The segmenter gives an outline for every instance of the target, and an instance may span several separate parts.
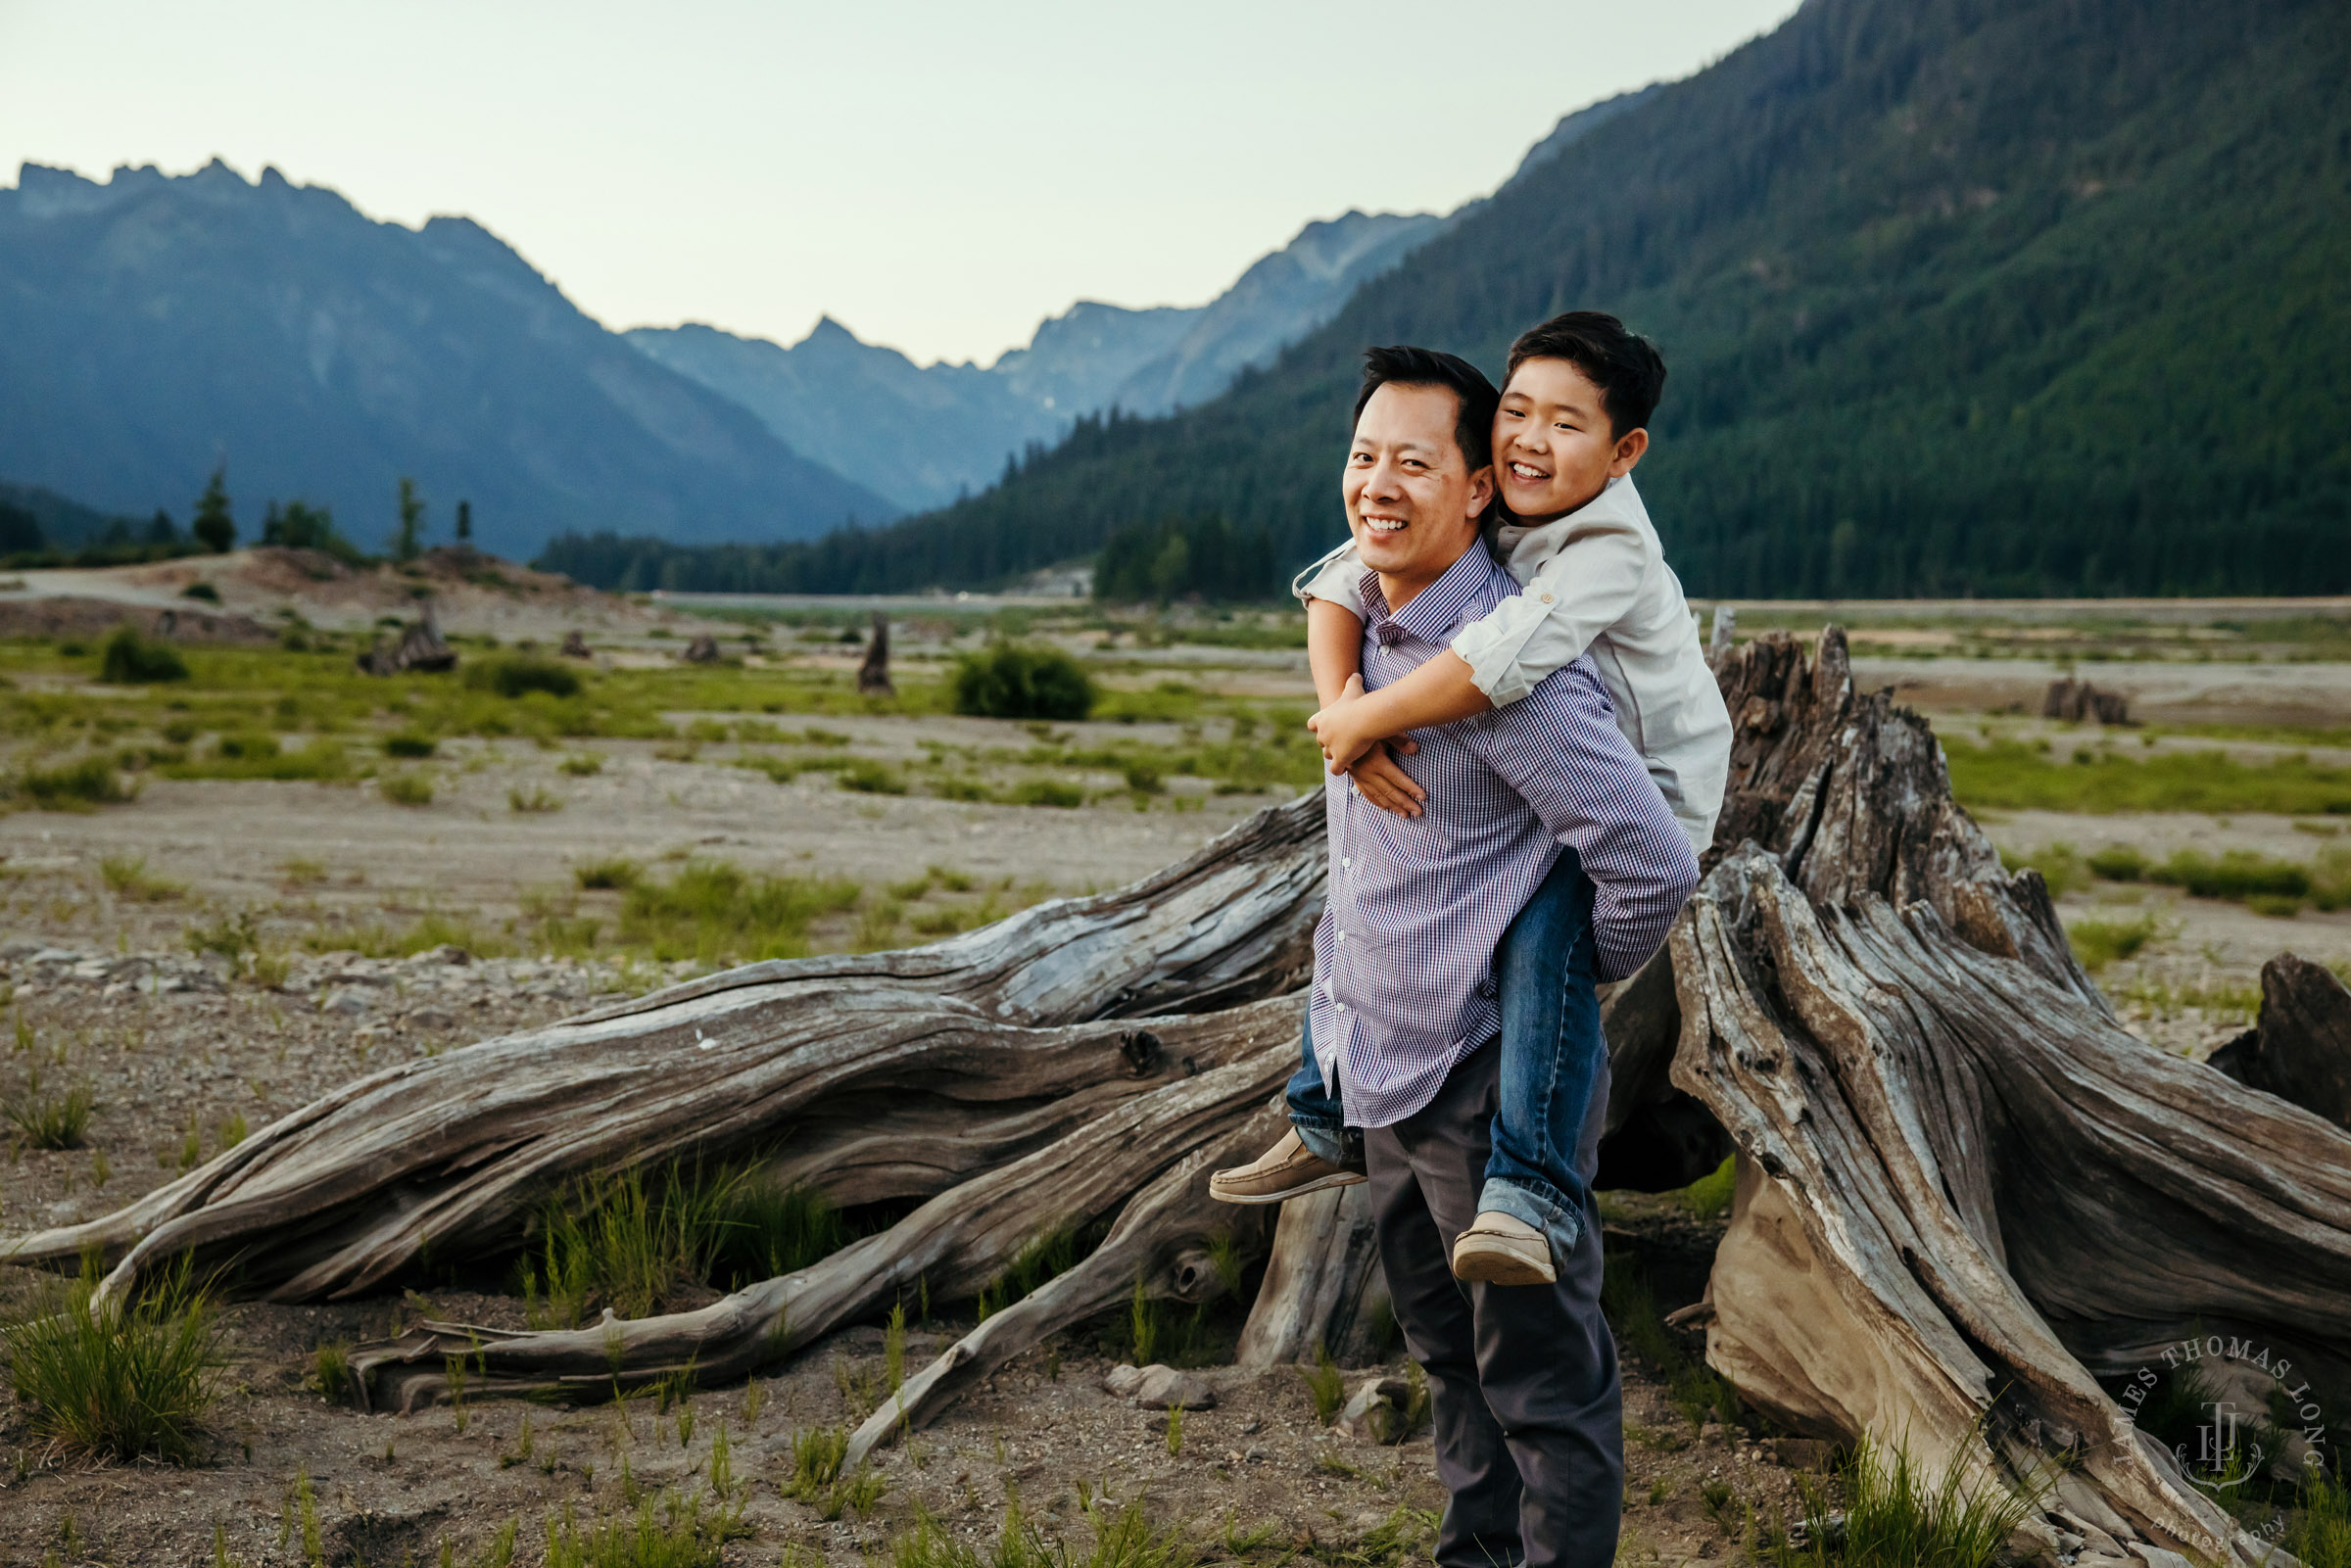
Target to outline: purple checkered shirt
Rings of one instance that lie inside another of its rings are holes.
[[[1492,960],[1502,934],[1552,869],[1562,842],[1574,848],[1595,887],[1593,922],[1601,978],[1629,975],[1659,946],[1699,877],[1691,844],[1616,722],[1605,688],[1589,659],[1580,657],[1503,709],[1414,734],[1418,753],[1396,760],[1429,794],[1422,816],[1405,819],[1368,804],[1344,775],[1326,781],[1330,900],[1315,931],[1315,977],[1310,1004],[1312,1036],[1326,1087],[1339,1091],[1349,1125],[1389,1126],[1427,1105],[1458,1063],[1500,1031]],[[1365,578],[1362,672],[1367,690],[1392,684],[1448,646],[1456,631],[1518,590],[1480,542],[1393,616],[1374,573]]]

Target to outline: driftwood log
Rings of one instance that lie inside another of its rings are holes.
[[[2193,1333],[2275,1346],[2325,1399],[2351,1409],[2351,1136],[2308,1109],[2132,1038],[2075,962],[2039,877],[2008,873],[1951,795],[1941,752],[1923,720],[1853,688],[1843,638],[1832,629],[1812,650],[1776,634],[1716,654],[1736,731],[1732,789],[1703,885],[1661,955],[1607,1002],[1613,1088],[1603,1166],[1672,1185],[1737,1148],[1734,1212],[1701,1307],[1710,1360],[1750,1402],[1801,1433],[1901,1440],[1929,1469],[1955,1455],[1982,1476],[2046,1488],[2041,1521],[2172,1568],[2166,1551],[2255,1564],[2266,1550],[2202,1495],[2102,1386]],[[247,1288],[286,1301],[356,1295],[399,1282],[422,1258],[511,1251],[533,1207],[577,1175],[695,1150],[771,1150],[777,1171],[850,1203],[916,1200],[905,1219],[798,1273],[753,1285],[698,1311],[523,1335],[432,1322],[354,1354],[362,1400],[402,1409],[445,1395],[447,1358],[467,1357],[469,1390],[597,1394],[689,1366],[720,1378],[762,1364],[927,1281],[935,1296],[976,1293],[1036,1239],[1065,1230],[1103,1238],[1079,1263],[951,1346],[857,1432],[857,1456],[929,1418],[986,1369],[1134,1290],[1197,1301],[1231,1284],[1211,1259],[1272,1249],[1241,1350],[1259,1365],[1347,1345],[1377,1310],[1360,1188],[1291,1205],[1269,1239],[1259,1211],[1218,1211],[1204,1199],[1207,1170],[1261,1148],[1280,1126],[1271,1099],[1294,1063],[1307,935],[1322,895],[1321,803],[1313,796],[1260,814],[1182,864],[1110,895],[1052,903],[929,949],[748,966],[546,1028],[386,1069],[286,1117],[196,1171],[102,1220],[23,1239],[19,1258],[64,1263],[93,1246],[114,1263],[104,1301],[169,1257],[240,1258]]]
[[[433,605],[428,599],[418,620],[404,628],[398,640],[387,641],[379,638],[369,650],[358,657],[358,668],[368,675],[387,676],[408,673],[445,673],[455,668],[458,657],[446,641]]]

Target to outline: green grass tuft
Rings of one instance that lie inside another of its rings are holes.
[[[809,949],[806,930],[815,918],[847,910],[861,897],[861,884],[847,879],[751,876],[724,862],[693,862],[681,868],[667,882],[637,881],[626,890],[619,934],[625,943],[647,947],[657,961],[741,962],[805,956]]]
[[[2087,973],[2096,974],[2114,962],[2132,957],[2159,934],[2157,924],[2151,915],[2128,921],[2081,920],[2067,927],[2067,935],[2076,957]]]
[[[394,758],[416,760],[433,757],[437,749],[437,741],[433,736],[410,731],[401,731],[385,736],[381,747],[387,755]]]
[[[420,771],[385,775],[378,782],[379,791],[386,801],[400,806],[417,808],[429,806],[434,799],[435,787],[430,776]]]
[[[2010,1537],[2035,1508],[2034,1494],[1971,1479],[1968,1462],[1981,1447],[1969,1441],[1957,1445],[1940,1476],[1922,1474],[1901,1445],[1887,1446],[1865,1436],[1857,1444],[1844,1471],[1845,1507],[1842,1533],[1820,1524],[1806,1531],[1804,1545],[1790,1545],[1784,1538],[1769,1549],[1774,1568],[1988,1568],[2005,1557]],[[1832,1510],[1825,1491],[1815,1477],[1797,1478],[1808,1520],[1826,1522]]]
[[[1736,1157],[1726,1157],[1718,1168],[1683,1189],[1682,1198],[1692,1213],[1702,1220],[1712,1220],[1728,1213],[1734,1198]]]
[[[94,1270],[63,1292],[51,1292],[34,1312],[4,1329],[11,1374],[23,1419],[33,1435],[85,1457],[121,1461],[156,1460],[186,1464],[197,1458],[202,1420],[214,1397],[219,1368],[216,1307],[208,1291],[196,1285],[185,1260],[137,1300],[94,1316],[88,1307],[95,1284]]]
[[[118,897],[132,902],[164,902],[178,898],[187,891],[187,884],[148,875],[144,857],[114,856],[101,859],[101,875],[106,886]]]
[[[27,1148],[56,1151],[83,1148],[89,1124],[96,1108],[93,1090],[86,1085],[74,1085],[62,1093],[44,1092],[38,1068],[29,1070],[27,1083],[23,1093],[0,1095],[0,1118],[16,1128],[19,1141]]]
[[[1346,1397],[1343,1375],[1326,1346],[1318,1345],[1316,1363],[1312,1367],[1300,1366],[1299,1371],[1307,1386],[1318,1420],[1327,1425],[1345,1404]]]
[[[952,683],[952,707],[958,714],[1004,719],[1076,720],[1085,718],[1096,700],[1093,685],[1077,662],[1059,651],[1002,642],[981,653],[961,656]]]
[[[581,863],[574,868],[574,880],[581,889],[625,889],[635,886],[642,877],[643,869],[635,860],[619,857],[610,857]]]

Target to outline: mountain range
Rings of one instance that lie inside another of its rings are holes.
[[[1564,308],[1610,309],[1659,344],[1671,370],[1639,478],[1673,563],[1693,592],[1709,595],[2351,592],[2351,7],[2316,0],[1810,0],[1775,31],[1588,127],[1360,288],[1327,323],[1216,398],[1155,419],[1092,418],[984,493],[925,516],[802,546],[704,554],[614,540],[560,542],[549,560],[614,581],[825,591],[974,587],[1095,552],[1120,533],[1204,518],[1270,541],[1274,580],[1340,535],[1335,482],[1362,346],[1408,341],[1456,350],[1496,371],[1514,333]]]
[[[1268,364],[1281,348],[1330,318],[1360,285],[1440,229],[1444,220],[1431,215],[1351,214],[1309,225],[1286,246],[1255,262],[1233,286],[1205,307],[1137,309],[1085,301],[1041,324],[1027,347],[1006,352],[992,367],[945,363],[920,367],[896,350],[866,343],[829,316],[790,349],[699,324],[629,330],[626,340],[653,359],[748,408],[786,445],[870,487],[906,511],[940,506],[1000,478],[1008,456],[1063,438],[1079,414],[1112,406],[1154,415],[1216,396],[1243,369]]]

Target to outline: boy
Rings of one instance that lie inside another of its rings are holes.
[[[1322,559],[1300,594],[1308,602],[1310,662],[1324,708],[1311,720],[1334,773],[1348,773],[1365,799],[1408,817],[1420,815],[1426,794],[1387,750],[1415,751],[1408,731],[1453,723],[1518,700],[1549,675],[1590,651],[1625,734],[1697,851],[1709,844],[1727,775],[1730,723],[1685,600],[1629,477],[1649,446],[1647,427],[1666,372],[1654,347],[1603,312],[1575,311],[1543,323],[1515,341],[1493,427],[1492,455],[1505,515],[1488,523],[1488,542],[1524,591],[1457,635],[1449,650],[1368,695],[1359,676],[1365,568],[1354,541]],[[1623,977],[1596,960],[1588,935],[1589,889],[1568,853],[1503,938],[1493,969],[1501,989],[1504,1102],[1475,1224],[1457,1240],[1452,1263],[1459,1278],[1496,1283],[1550,1283],[1576,1240],[1583,1186],[1571,1159],[1600,1069],[1593,981]],[[1265,1203],[1364,1178],[1340,1116],[1339,1087],[1307,1061],[1288,1092],[1295,1132],[1254,1164],[1219,1174],[1213,1191],[1227,1201]]]

